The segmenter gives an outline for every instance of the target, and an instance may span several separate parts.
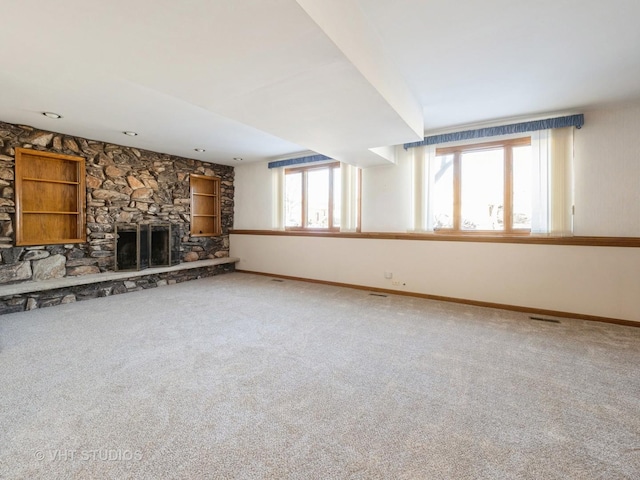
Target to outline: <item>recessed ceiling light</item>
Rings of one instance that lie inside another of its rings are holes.
[[[195,148],[194,150],[199,153],[202,153],[206,151],[205,149],[199,148]]]
[[[129,136],[137,136],[138,134],[138,133],[131,131],[123,131],[122,133]]]
[[[48,118],[55,119],[59,119],[63,117],[59,114],[52,112],[42,112],[42,115],[46,116]]]
[[[243,161],[243,159],[239,157],[234,157],[233,160],[238,161]]]

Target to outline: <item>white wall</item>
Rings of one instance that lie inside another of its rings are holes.
[[[579,235],[610,236],[631,236],[640,237],[640,103],[585,112],[585,126],[575,132],[574,168],[575,172],[575,201],[574,234]]]
[[[273,216],[272,173],[267,167],[267,163],[253,163],[235,167],[234,188],[234,229],[271,229]]]
[[[397,157],[397,164],[367,168],[362,171],[362,231],[369,232],[406,232],[411,226],[411,162],[408,155],[402,155]]]
[[[640,321],[640,248],[586,247],[431,241],[237,235],[231,234],[231,256],[241,257],[237,269],[426,294],[581,314]],[[399,286],[384,278],[384,272],[393,272],[393,279],[407,284]]]
[[[238,268],[242,269],[383,288],[395,288],[381,273],[389,271],[406,283],[405,291],[466,299],[640,321],[640,248],[628,248],[474,243],[454,242],[231,235],[231,254],[242,258]],[[574,234],[582,236],[617,236],[640,237],[640,144],[637,133],[640,129],[640,103],[585,111],[585,126],[575,133],[575,203]],[[363,171],[362,224],[364,232],[405,232],[411,228],[411,162],[401,154],[396,165],[370,168]],[[236,167],[236,229],[269,229],[271,220],[271,175],[265,164]]]

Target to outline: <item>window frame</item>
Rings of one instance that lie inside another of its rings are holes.
[[[433,230],[437,234],[472,235],[486,235],[523,236],[531,234],[531,229],[513,228],[513,147],[526,146],[532,146],[532,137],[530,136],[471,144],[463,144],[455,146],[435,148],[435,157],[443,155],[453,155],[453,228],[439,228]],[[462,230],[462,183],[461,158],[463,153],[476,152],[495,149],[502,146],[504,152],[503,159],[504,164],[503,168],[504,182],[503,202],[504,206],[503,213],[503,230]]]
[[[290,174],[302,173],[301,190],[301,226],[286,226],[286,219],[285,222],[285,231],[323,232],[340,232],[340,226],[334,226],[334,170],[341,167],[340,161],[327,163],[317,164],[287,168],[284,171],[286,185],[286,176]],[[308,183],[308,172],[328,168],[329,170],[329,183],[328,222],[329,227],[325,228],[308,227],[307,214],[307,209],[308,203],[307,199]]]

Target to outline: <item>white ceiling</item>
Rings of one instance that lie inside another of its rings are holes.
[[[416,141],[428,130],[518,116],[535,116],[549,112],[575,113],[598,104],[640,99],[640,0],[483,0],[184,0],[56,0],[3,0],[0,33],[0,120],[222,164],[237,165],[234,156],[252,162],[316,152],[365,166],[389,162],[378,147]],[[42,117],[43,110],[62,114],[60,121]],[[138,137],[123,136],[123,130],[137,131]]]

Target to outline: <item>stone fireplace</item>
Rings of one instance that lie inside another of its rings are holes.
[[[167,268],[182,263],[222,261],[229,256],[229,228],[233,223],[234,167],[215,164],[37,129],[27,126],[0,122],[0,288],[18,288],[18,284],[25,283],[25,290],[33,284],[68,278],[75,288],[46,293],[32,293],[0,295],[0,314],[112,294],[210,275],[233,269],[233,265],[211,265],[180,271],[158,272],[151,269],[146,276],[133,275],[134,269]],[[15,157],[17,147],[85,158],[86,172],[86,242],[27,246],[16,246]],[[191,213],[190,178],[191,174],[220,177],[221,236],[191,236],[190,231]],[[81,286],[82,278],[109,273],[123,275],[129,270],[136,281],[110,281],[109,286],[88,283],[87,288]],[[137,228],[121,229],[118,234],[128,245],[120,257],[122,273],[115,272],[118,259],[115,242],[115,224],[145,225],[138,234]]]

